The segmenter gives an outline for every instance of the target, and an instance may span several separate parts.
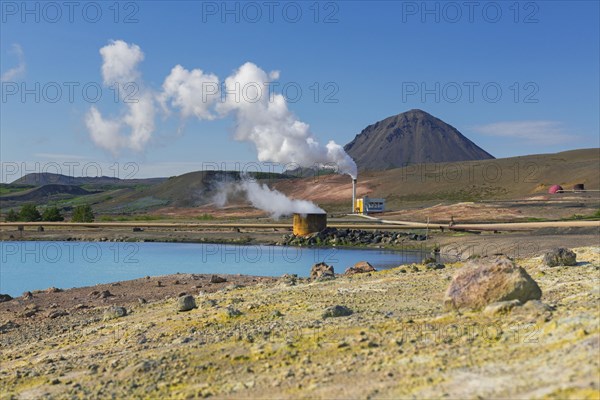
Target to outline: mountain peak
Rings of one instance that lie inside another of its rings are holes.
[[[441,120],[420,109],[411,110],[389,117],[368,126],[349,143],[344,148],[356,162],[360,170],[382,170],[401,167],[415,163],[447,162],[489,159],[494,157],[479,147],[463,135],[455,128]]]

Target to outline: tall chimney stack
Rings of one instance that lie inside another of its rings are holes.
[[[352,178],[352,213],[355,213],[356,207],[356,187],[357,179]]]

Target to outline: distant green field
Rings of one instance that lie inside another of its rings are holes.
[[[30,185],[10,184],[6,184],[2,183],[1,185],[0,183],[0,195],[5,195],[19,192],[27,190],[32,188],[35,186]]]

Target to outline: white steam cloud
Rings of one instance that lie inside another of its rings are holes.
[[[168,105],[174,108],[179,108],[183,118],[195,116],[200,119],[211,120],[216,117],[212,112],[212,107],[219,98],[219,78],[213,74],[205,74],[201,69],[196,69],[189,71],[184,68],[180,65],[176,65],[171,71],[162,85],[163,91],[159,96],[159,100],[162,106],[164,111],[168,113]]]
[[[222,114],[234,113],[236,120],[236,132],[235,139],[252,142],[256,147],[259,161],[295,164],[304,167],[309,167],[317,165],[329,166],[334,165],[338,168],[338,172],[356,177],[356,164],[345,152],[341,146],[332,141],[322,147],[309,130],[309,125],[299,120],[288,108],[284,96],[280,94],[270,93],[269,82],[271,76],[276,76],[277,72],[273,72],[269,75],[253,63],[247,62],[225,80],[225,85],[227,96],[224,102],[217,104],[217,110]]]
[[[274,189],[270,189],[266,184],[260,184],[253,180],[247,179],[243,179],[242,181],[224,186],[219,189],[215,197],[215,202],[222,207],[227,203],[229,195],[238,192],[242,192],[250,203],[256,208],[260,209],[269,213],[272,218],[278,219],[282,216],[289,215],[295,213],[305,214],[312,213],[325,213],[325,211],[312,202],[305,200],[290,199],[280,192]]]
[[[154,94],[140,85],[138,103],[127,103],[127,113],[119,118],[105,119],[96,108],[92,107],[86,118],[86,123],[92,139],[97,145],[116,154],[123,148],[142,151],[150,140],[155,129],[154,119],[157,103],[168,116],[170,109],[178,109],[182,118],[196,117],[201,120],[210,120],[234,115],[235,121],[235,140],[253,142],[260,161],[296,165],[300,167],[320,166],[337,169],[338,173],[348,174],[355,178],[357,174],[356,164],[336,142],[330,141],[325,145],[321,144],[310,131],[309,125],[299,120],[289,109],[284,96],[271,92],[269,82],[279,77],[279,71],[266,72],[253,63],[247,62],[222,82],[216,75],[197,69],[188,70],[177,64],[165,79],[160,93]],[[105,84],[109,85],[115,82],[140,82],[141,76],[137,68],[145,56],[139,47],[117,39],[100,50],[103,60],[102,73]],[[128,126],[131,132],[125,136],[122,131]],[[220,92],[224,84],[226,97]]]
[[[105,118],[97,108],[93,106],[86,115],[85,122],[91,138],[96,145],[116,155],[123,149],[127,148],[138,152],[142,151],[150,140],[155,129],[155,95],[143,85],[137,66],[144,59],[144,55],[139,46],[134,44],[130,45],[119,39],[100,49],[100,53],[103,59],[102,71],[103,81],[106,86],[118,85],[120,99],[125,103],[127,108],[124,114],[116,118]],[[122,133],[125,128],[129,128],[129,134]]]

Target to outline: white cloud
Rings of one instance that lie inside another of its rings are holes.
[[[116,82],[121,89],[128,84],[133,84],[136,91],[119,90],[120,100],[126,104],[126,112],[119,117],[110,119],[103,117],[101,112],[95,107],[91,107],[85,118],[85,122],[93,142],[98,146],[116,155],[123,149],[128,149],[138,152],[142,152],[150,140],[155,129],[155,96],[152,91],[144,86],[137,65],[145,58],[139,46],[118,40],[100,49],[100,53],[103,59],[102,74],[105,85],[110,86]],[[129,133],[124,133],[125,128],[129,128]]]
[[[577,136],[567,133],[563,125],[559,121],[539,120],[530,120],[528,121],[512,121],[492,123],[473,127],[474,131],[484,135],[491,136],[509,138],[524,142],[534,142],[540,145],[555,145],[569,142],[577,138]]]
[[[126,144],[125,140],[120,133],[122,123],[118,120],[109,120],[105,119],[97,108],[93,106],[87,114],[85,119],[85,123],[87,127],[93,142],[98,146],[115,154]]]
[[[11,49],[9,52],[15,54],[18,61],[18,65],[4,72],[0,77],[0,81],[4,82],[13,81],[21,78],[25,75],[26,69],[26,65],[24,53],[21,46],[15,43],[16,44],[12,44]]]
[[[116,82],[123,84],[136,81],[139,77],[139,73],[136,66],[144,59],[144,55],[139,46],[134,44],[128,44],[121,40],[117,40],[106,46],[100,48],[100,53],[103,59],[102,72],[103,80],[106,85],[111,85]]]

